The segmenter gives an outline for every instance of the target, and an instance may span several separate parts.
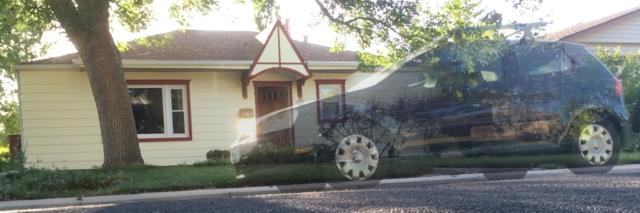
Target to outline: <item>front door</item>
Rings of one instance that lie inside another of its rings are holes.
[[[261,86],[256,88],[257,110],[258,118],[262,117],[279,110],[284,109],[290,106],[290,99],[289,88],[285,86]],[[262,135],[266,140],[260,140],[266,143],[281,145],[292,145],[292,131],[289,116],[287,113],[286,119],[279,119],[278,122],[283,123],[276,126],[280,127],[272,131],[273,130],[257,130],[260,131],[270,131],[267,133]],[[283,117],[281,115],[277,117]]]

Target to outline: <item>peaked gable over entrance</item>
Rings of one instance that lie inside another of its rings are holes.
[[[242,76],[243,98],[247,99],[247,87],[250,80],[262,74],[269,72],[280,72],[288,75],[297,81],[298,98],[302,98],[302,87],[307,79],[311,78],[313,76],[304,60],[294,44],[283,24],[278,20],[275,24],[263,45],[260,51],[249,70]]]

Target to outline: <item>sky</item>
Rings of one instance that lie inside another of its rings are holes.
[[[483,0],[481,6],[489,10],[494,9],[502,13],[506,20],[516,20],[520,22],[534,22],[541,18],[551,23],[547,26],[546,33],[554,32],[581,22],[586,22],[640,5],[640,2],[625,0],[545,0],[538,11],[522,16],[515,12],[505,0]],[[313,0],[277,0],[281,8],[281,15],[283,19],[289,19],[292,39],[297,40],[303,40],[303,36],[307,35],[309,42],[323,45],[332,46],[334,40],[337,35],[331,32],[330,28],[326,26],[308,27],[309,22],[314,20],[314,14],[318,13],[318,7]],[[222,0],[221,10],[206,17],[197,16],[193,19],[190,29],[211,30],[227,30],[258,31],[253,21],[253,7],[248,0],[246,4],[237,4],[230,0]],[[177,29],[178,25],[170,23],[160,19],[161,24],[152,24],[152,28],[141,34],[134,35],[121,32],[114,32],[114,38],[118,41],[124,41],[133,39],[137,36],[161,33]],[[51,35],[46,38],[58,41],[48,56],[55,56],[75,52],[74,48],[62,35]],[[166,17],[166,10],[172,1],[163,0],[157,2],[155,6],[159,17]],[[352,50],[358,49],[354,43],[350,43],[346,48]],[[440,3],[445,0],[433,0],[429,2]]]

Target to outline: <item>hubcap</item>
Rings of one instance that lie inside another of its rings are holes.
[[[375,145],[371,140],[364,136],[360,135],[352,135],[343,139],[338,145],[335,156],[337,166],[342,175],[351,180],[365,180],[371,177],[377,169],[379,159],[377,147]]]
[[[579,147],[581,154],[586,161],[593,165],[602,165],[606,163],[611,157],[613,153],[613,143],[612,138],[608,130],[601,126],[596,124],[592,124],[582,129],[579,140]]]

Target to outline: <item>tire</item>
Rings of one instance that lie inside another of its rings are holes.
[[[335,161],[339,172],[348,179],[354,181],[359,181],[366,180],[372,176],[378,168],[379,164],[379,153],[376,145],[368,137],[358,134],[354,134],[346,137],[339,142],[335,154]]]
[[[579,157],[582,161],[579,167],[584,167],[571,169],[575,173],[605,173],[611,170],[617,163],[621,148],[621,139],[620,134],[617,129],[613,126],[611,122],[601,116],[586,113],[587,116],[580,116],[575,119],[571,126],[569,140],[565,143],[570,149],[570,153]],[[591,168],[599,168],[595,170]]]

